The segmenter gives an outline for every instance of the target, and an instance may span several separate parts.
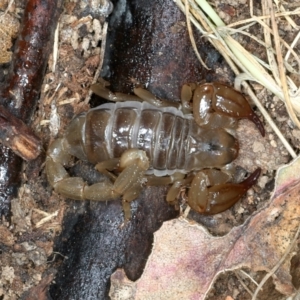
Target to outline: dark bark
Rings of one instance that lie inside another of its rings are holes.
[[[9,74],[5,83],[1,90],[1,103],[10,113],[19,118],[28,125],[35,110],[48,60],[49,55],[52,49],[53,37],[57,22],[62,6],[62,0],[28,0],[25,10],[20,34],[17,40]],[[12,198],[16,196],[21,180],[20,172],[22,165],[22,159],[5,146],[0,146],[0,164],[1,168],[0,185],[0,213],[6,215],[9,213],[9,205]]]

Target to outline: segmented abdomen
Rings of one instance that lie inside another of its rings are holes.
[[[144,149],[150,161],[150,168],[149,172],[159,176],[169,175],[173,173],[177,170],[184,170],[186,166],[186,152],[188,148],[186,144],[187,138],[191,125],[194,121],[189,117],[185,117],[182,112],[173,107],[159,108],[153,106],[145,102],[127,101],[128,102],[108,103],[103,105],[89,111],[86,116],[85,135],[85,140],[87,156],[90,161],[94,163],[112,158],[118,158],[126,150],[132,148]]]

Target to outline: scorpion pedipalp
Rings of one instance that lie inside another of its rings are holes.
[[[197,87],[194,92],[193,105],[194,116],[197,123],[202,125],[210,123],[218,124],[216,118],[220,118],[222,115],[236,119],[248,119],[255,124],[263,136],[265,135],[264,127],[257,115],[254,112],[245,97],[239,92],[226,85],[219,83],[207,83]]]
[[[199,172],[194,178],[191,185],[188,196],[188,203],[191,208],[196,211],[200,213],[209,215],[212,214],[216,214],[222,212],[226,210],[232,206],[246,193],[249,188],[255,184],[261,172],[261,168],[257,168],[247,179],[239,183],[227,183],[217,184],[207,187],[207,178],[204,172]]]

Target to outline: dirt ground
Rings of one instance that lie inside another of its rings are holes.
[[[123,222],[122,206],[119,200],[100,204],[78,202],[66,199],[54,192],[48,183],[44,167],[44,159],[24,164],[21,185],[18,196],[11,204],[11,217],[3,215],[0,224],[0,300],[31,299],[33,294],[38,295],[38,299],[109,299],[109,277],[117,267],[125,266],[130,277],[136,280],[141,274],[152,245],[153,234],[161,225],[163,221],[178,217],[179,211],[165,203],[166,188],[145,188],[141,197],[132,203],[133,219],[120,237],[108,239],[109,235],[113,236]],[[102,100],[91,95],[88,88],[98,79],[95,75],[105,55],[101,75],[111,84],[110,89],[131,94],[134,83],[138,81],[160,97],[178,102],[181,84],[188,82],[220,81],[229,84],[233,82],[233,73],[219,54],[215,52],[205,39],[196,36],[197,42],[211,70],[205,71],[194,54],[187,35],[185,18],[173,1],[154,1],[149,7],[141,1],[140,6],[134,1],[114,1],[113,11],[107,19],[99,11],[99,1],[68,1],[64,2],[64,9],[59,21],[58,39],[54,47],[57,51],[57,60],[53,52],[50,56],[39,103],[32,121],[32,127],[42,141],[44,149],[56,138],[62,136],[69,122],[74,116],[100,104]],[[205,226],[212,235],[223,236],[234,227],[244,223],[253,213],[265,205],[273,191],[276,170],[293,159],[269,125],[265,123],[266,136],[262,138],[254,124],[242,119],[236,132],[240,145],[240,154],[234,165],[252,173],[257,166],[263,170],[258,181],[235,206],[221,214],[213,216],[203,216],[191,211],[188,217]],[[242,271],[247,272],[258,283],[265,274],[246,269],[241,271],[229,271],[218,277],[206,299],[251,299],[251,295],[245,286],[252,292],[256,286]],[[253,87],[259,99],[294,150],[299,153],[300,129],[293,124],[282,101],[254,82]],[[226,24],[249,18],[249,1],[224,0],[211,2]],[[88,183],[97,180],[98,176],[91,165],[74,160],[70,165],[70,174],[80,174]],[[248,36],[236,35],[237,40],[249,51],[262,59],[266,59],[265,49]],[[288,44],[292,43],[299,30],[290,26],[285,18],[279,18],[278,23],[280,34]],[[275,289],[274,284],[270,278],[259,295],[259,299],[286,299]],[[22,1],[14,0],[8,13],[16,24],[21,21],[25,5]],[[300,288],[299,265],[300,254],[297,246],[291,269],[292,281],[296,289]],[[90,281],[80,273],[86,267],[94,276],[102,266],[105,274]],[[263,41],[263,33],[259,25],[249,27],[248,33]],[[132,266],[135,247],[141,247],[141,243],[146,245],[136,265]],[[84,242],[98,264],[87,267],[86,251],[83,247]],[[0,79],[4,81],[10,63],[2,61]],[[299,1],[288,1],[284,3],[286,11],[297,9]],[[254,15],[261,15],[260,1],[253,1]],[[83,238],[94,230],[95,246]],[[9,1],[0,0],[0,10],[5,11]],[[176,48],[178,52],[168,56],[165,47]],[[144,224],[151,213],[151,230]],[[295,14],[292,19],[300,27],[300,18]],[[96,258],[101,251],[107,251],[105,258]],[[166,31],[161,27],[157,28],[159,21],[166,24]],[[299,44],[295,44],[294,51],[299,54]],[[107,243],[111,250],[100,250]],[[112,226],[112,231],[107,230],[107,226]],[[13,42],[18,34],[13,34]],[[133,30],[130,24],[137,26]],[[148,203],[150,198],[154,206]],[[261,119],[260,111],[256,111]]]

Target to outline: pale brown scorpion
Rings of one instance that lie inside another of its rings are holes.
[[[187,187],[187,204],[198,213],[211,214],[220,213],[235,204],[257,180],[260,174],[260,168],[256,169],[248,178],[238,184],[229,182],[232,174],[227,166],[237,157],[239,149],[238,141],[230,133],[236,128],[237,120],[246,118],[254,122],[264,136],[263,125],[242,94],[228,86],[220,83],[208,83],[200,85],[192,84],[183,86],[181,96],[181,104],[158,99],[148,91],[139,87],[134,88],[135,96],[119,93],[113,93],[103,86],[95,84],[91,89],[102,97],[116,103],[106,103],[74,118],[68,127],[63,137],[55,140],[47,150],[46,171],[50,183],[54,190],[65,197],[80,200],[88,200],[105,201],[122,196],[122,201],[126,219],[130,218],[130,202],[138,197],[144,185],[172,185],[167,195],[167,202],[175,203],[182,187]],[[95,164],[96,169],[107,176],[107,180],[89,186],[79,177],[70,177],[65,168],[68,164],[72,156]]]

